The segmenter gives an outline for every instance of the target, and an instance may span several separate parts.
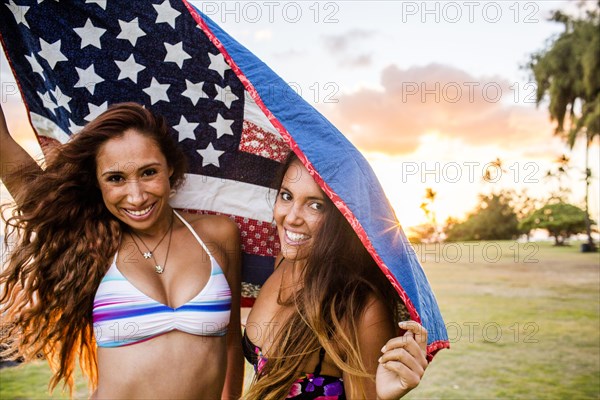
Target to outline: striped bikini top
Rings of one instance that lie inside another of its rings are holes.
[[[191,232],[209,256],[211,264],[211,275],[205,287],[193,298],[183,305],[174,309],[151,298],[139,290],[122,275],[116,264],[118,251],[109,269],[100,284],[95,296],[93,306],[93,323],[96,340],[99,347],[118,347],[138,343],[168,332],[176,330],[194,335],[207,336],[221,336],[226,335],[230,317],[231,303],[231,290],[220,266],[193,229],[180,215],[175,213]]]

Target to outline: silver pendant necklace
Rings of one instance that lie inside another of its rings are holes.
[[[169,228],[152,251],[149,248],[143,240],[137,233],[132,230],[132,239],[137,248],[145,259],[150,259],[151,257],[154,262],[154,269],[157,274],[163,274],[168,258],[171,243],[173,226],[174,219],[172,214]],[[166,236],[168,233],[169,235],[168,245],[166,253],[165,260],[162,266],[157,262],[155,257],[154,252],[158,247]],[[142,243],[147,251],[143,252],[140,248],[135,238],[137,237]]]

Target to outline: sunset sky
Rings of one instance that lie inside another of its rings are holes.
[[[531,53],[542,48],[547,39],[560,32],[561,26],[547,21],[551,9],[578,11],[572,1],[502,2],[468,1],[464,2],[356,1],[314,2],[191,2],[257,55],[341,130],[363,153],[370,162],[405,228],[424,222],[425,218],[419,207],[428,186],[437,192],[435,209],[441,222],[449,216],[462,217],[477,204],[477,194],[501,187],[526,188],[531,195],[543,197],[553,185],[543,175],[564,152],[571,158],[574,167],[571,176],[572,202],[583,205],[583,146],[580,142],[571,153],[553,133],[545,103],[536,109],[533,84],[528,71],[522,68]],[[2,104],[11,130],[31,153],[39,154],[10,70],[3,56],[1,62]],[[598,179],[599,171],[598,144],[597,140],[591,153],[591,164],[594,178],[590,200],[592,218],[598,220]],[[485,165],[498,157],[503,160],[505,170],[494,184],[484,182]]]

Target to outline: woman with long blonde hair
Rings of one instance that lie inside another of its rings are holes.
[[[283,166],[274,208],[274,217],[282,250],[277,258],[275,270],[263,286],[247,320],[243,341],[245,357],[255,366],[256,375],[253,384],[245,397],[249,399],[356,399],[363,398],[398,399],[418,384],[427,366],[426,351],[427,331],[414,321],[400,322],[401,336],[397,337],[398,310],[403,308],[399,298],[345,218],[319,187],[296,156],[292,152]]]
[[[21,356],[28,360],[44,355],[52,367],[51,390],[62,380],[73,389],[73,375],[77,360],[90,380],[94,398],[189,398],[236,398],[240,397],[243,372],[239,326],[240,270],[239,236],[236,225],[226,217],[178,213],[169,204],[170,193],[183,182],[186,167],[185,158],[170,136],[164,120],[138,104],[126,103],[113,106],[87,125],[68,142],[53,149],[47,156],[45,170],[41,169],[11,137],[0,108],[0,158],[1,178],[15,199],[14,211],[8,219],[6,240],[11,250],[0,277],[0,302],[4,355]]]

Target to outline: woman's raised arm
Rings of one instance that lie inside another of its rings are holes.
[[[14,139],[9,133],[2,107],[0,105],[0,178],[12,196],[15,199],[26,181],[26,174],[32,172],[41,171],[41,169],[34,160]]]

